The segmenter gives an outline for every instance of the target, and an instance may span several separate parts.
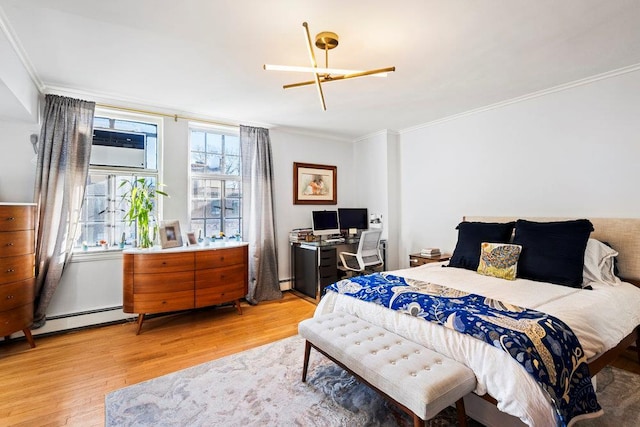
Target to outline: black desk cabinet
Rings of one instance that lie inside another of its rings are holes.
[[[291,243],[291,268],[293,289],[317,302],[322,297],[325,287],[339,280],[343,274],[339,267],[340,262],[338,253],[343,252],[355,253],[358,249],[358,239],[351,239],[345,242],[335,243],[299,242]],[[381,240],[380,247],[383,258],[386,263],[386,240]]]
[[[338,279],[337,256],[335,247],[314,247],[303,245],[293,245],[294,283],[294,289],[315,300],[319,300],[325,287],[337,281]]]

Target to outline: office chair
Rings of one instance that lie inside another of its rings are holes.
[[[361,274],[365,273],[374,272],[373,267],[382,267],[384,264],[379,247],[382,230],[379,229],[363,231],[360,238],[357,253],[344,252],[340,252],[339,256],[342,263],[342,270],[353,275],[357,273]]]

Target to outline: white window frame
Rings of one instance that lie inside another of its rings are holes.
[[[216,125],[206,124],[199,122],[189,122],[188,131],[188,162],[187,166],[188,174],[188,212],[189,228],[193,220],[192,216],[193,202],[193,179],[201,178],[206,179],[219,180],[223,182],[231,180],[239,182],[241,198],[240,199],[239,228],[242,234],[244,234],[242,227],[242,205],[244,202],[244,197],[242,193],[242,152],[239,153],[240,161],[240,168],[239,175],[209,174],[200,174],[192,172],[191,163],[192,140],[191,142],[192,131],[199,131],[215,133],[239,137],[240,130],[239,127]],[[221,203],[222,212],[221,216],[221,227],[224,231],[224,196],[221,196]],[[193,230],[197,239],[199,230]],[[202,233],[207,233],[204,229]],[[212,236],[202,236],[206,238]],[[226,237],[233,237],[227,235]]]
[[[163,159],[163,119],[156,116],[130,112],[115,109],[100,107],[96,107],[93,117],[107,117],[111,119],[141,122],[152,124],[157,127],[156,155],[156,169],[147,169],[111,166],[89,166],[89,174],[106,174],[145,177],[156,177],[156,183],[162,183]],[[80,247],[74,245],[73,252],[73,259],[80,261],[88,261],[93,259],[120,258],[121,249],[115,245],[106,250],[95,247],[95,242],[89,242],[89,250],[85,251]],[[162,220],[163,204],[163,198],[159,197],[156,202],[157,216],[158,223]],[[120,200],[116,200],[112,202],[117,206]],[[80,228],[76,237],[80,239]],[[116,189],[120,183],[115,183]],[[112,218],[113,225],[116,222]]]

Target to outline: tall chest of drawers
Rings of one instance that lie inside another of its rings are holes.
[[[18,204],[0,203],[0,336],[9,337],[12,333],[22,330],[31,347],[36,347],[29,328],[33,321],[35,282],[34,270],[35,262],[35,204]]]

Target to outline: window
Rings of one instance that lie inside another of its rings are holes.
[[[103,241],[112,247],[117,247],[124,237],[127,246],[133,245],[135,238],[135,224],[128,225],[124,219],[127,208],[122,200],[122,195],[126,188],[119,188],[123,180],[128,179],[146,178],[156,186],[158,182],[158,123],[119,118],[97,112],[94,118],[94,131],[107,130],[118,136],[130,134],[144,135],[143,152],[134,154],[143,158],[138,167],[132,167],[130,148],[126,148],[115,143],[94,141],[89,172],[77,238],[74,247],[75,251],[83,249],[83,243],[87,244],[89,250],[100,247]],[[109,133],[100,131],[100,136]]]
[[[202,230],[203,236],[210,237],[223,233],[227,236],[241,235],[242,196],[241,191],[241,162],[239,137],[237,132],[192,127],[190,131],[190,190],[191,198],[190,223],[191,229],[198,233]]]

